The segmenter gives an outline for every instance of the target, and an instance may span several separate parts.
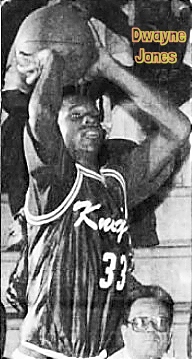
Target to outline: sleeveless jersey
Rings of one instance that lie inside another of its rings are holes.
[[[50,213],[36,216],[29,213],[26,198],[25,212],[28,223],[32,224],[33,239],[30,244],[29,252],[28,298],[29,310],[22,327],[22,340],[32,343],[40,347],[56,351],[68,356],[83,357],[95,356],[109,346],[114,352],[116,344],[112,339],[119,321],[126,279],[132,263],[132,256],[130,239],[127,220],[128,218],[125,183],[122,175],[113,169],[101,169],[100,174],[76,164],[76,178],[71,190],[61,204]]]

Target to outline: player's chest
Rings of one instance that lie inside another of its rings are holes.
[[[117,242],[120,243],[123,236],[128,230],[125,205],[124,198],[122,191],[120,187],[117,183],[112,183],[113,179],[102,182],[96,181],[93,179],[85,178],[82,184],[78,194],[73,203],[71,207],[72,214],[73,218],[73,225],[74,229],[77,229],[83,227],[91,229],[93,231],[99,231],[100,233],[113,235],[117,238]]]

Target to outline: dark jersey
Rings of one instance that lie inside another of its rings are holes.
[[[22,339],[38,346],[60,352],[69,356],[81,356],[85,357],[98,355],[102,350],[110,348],[113,353],[117,348],[113,336],[119,322],[127,275],[132,267],[132,260],[131,241],[129,233],[128,212],[131,203],[137,200],[137,196],[145,195],[144,191],[139,190],[134,194],[137,182],[143,178],[143,187],[145,191],[145,176],[148,166],[147,162],[140,159],[148,154],[148,144],[144,144],[142,149],[136,149],[138,158],[142,161],[138,173],[134,173],[135,181],[132,185],[133,191],[129,195],[127,188],[133,179],[131,175],[131,156],[128,149],[131,143],[125,141],[112,142],[115,149],[115,142],[120,151],[110,151],[111,141],[106,144],[105,153],[106,157],[100,160],[106,162],[106,166],[101,167],[100,174],[74,163],[64,148],[58,164],[50,170],[49,166],[40,165],[40,155],[33,164],[36,168],[32,173],[30,187],[26,199],[25,212],[28,223],[32,225],[32,230],[29,236],[28,269],[28,313],[23,325]],[[124,166],[128,177],[128,166],[130,160],[130,166],[129,181],[124,178]],[[27,144],[30,148],[30,137]],[[135,161],[135,172],[138,165]],[[127,152],[126,162],[122,163],[125,158]],[[109,169],[107,165],[112,164]]]
[[[26,200],[25,212],[30,228],[28,242],[28,250],[24,252],[27,260],[22,259],[19,263],[28,268],[27,272],[19,267],[20,279],[17,272],[12,278],[15,289],[23,278],[27,279],[27,291],[28,313],[24,321],[21,336],[22,340],[30,344],[35,351],[44,348],[70,356],[97,356],[104,348],[110,353],[118,349],[114,336],[120,317],[125,287],[128,291],[127,281],[132,265],[132,255],[129,231],[129,223],[128,212],[133,202],[140,198],[142,192],[145,197],[145,191],[138,190],[129,194],[127,190],[131,184],[131,154],[128,149],[128,143],[116,141],[119,151],[112,152],[107,160],[111,167],[101,167],[100,174],[73,163],[72,159],[66,156],[66,152],[62,151],[63,155],[59,157],[59,162],[63,165],[48,166],[41,163],[39,153],[32,165],[30,184]],[[141,170],[141,165],[132,187],[136,189],[137,180],[143,178],[143,190],[146,185],[144,180],[146,171]],[[129,181],[123,176],[124,168],[130,163]],[[147,151],[136,149],[138,157],[146,155]],[[32,149],[29,136],[27,138],[28,149]],[[168,168],[159,174],[158,179],[163,175],[164,171],[168,174]],[[121,163],[127,153],[126,162]],[[157,181],[154,181],[153,186],[157,187]],[[110,144],[106,150],[105,155],[110,148]],[[143,169],[147,166],[145,161]],[[135,163],[135,171],[138,163]]]
[[[76,178],[70,191],[62,203],[54,210],[49,213],[37,216],[31,215],[26,204],[25,211],[28,222],[34,226],[29,251],[29,259],[28,297],[29,309],[23,325],[22,339],[42,347],[63,353],[69,356],[94,356],[109,345],[111,349],[115,343],[110,343],[112,336],[117,328],[126,280],[127,272],[131,267],[130,239],[128,229],[128,215],[125,184],[123,176],[113,169],[102,169],[100,175],[76,163]]]

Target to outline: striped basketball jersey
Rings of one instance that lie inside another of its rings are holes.
[[[114,352],[116,344],[112,339],[118,325],[127,275],[132,265],[132,256],[128,225],[128,216],[125,184],[123,176],[114,169],[101,169],[100,174],[76,164],[76,178],[70,191],[61,204],[54,210],[49,213],[34,216],[29,212],[26,199],[25,211],[27,220],[32,226],[32,230],[28,256],[28,313],[25,319],[22,330],[22,340],[27,341],[41,347],[59,352],[69,356],[96,356],[101,351],[109,346]]]

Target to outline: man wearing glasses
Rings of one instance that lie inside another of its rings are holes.
[[[170,295],[161,287],[149,285],[150,286],[142,286],[131,294],[125,302],[121,325],[121,332],[124,344],[124,348],[118,352],[117,352],[110,358],[117,359],[158,359],[165,358],[171,343],[171,328],[173,320],[173,301]]]

